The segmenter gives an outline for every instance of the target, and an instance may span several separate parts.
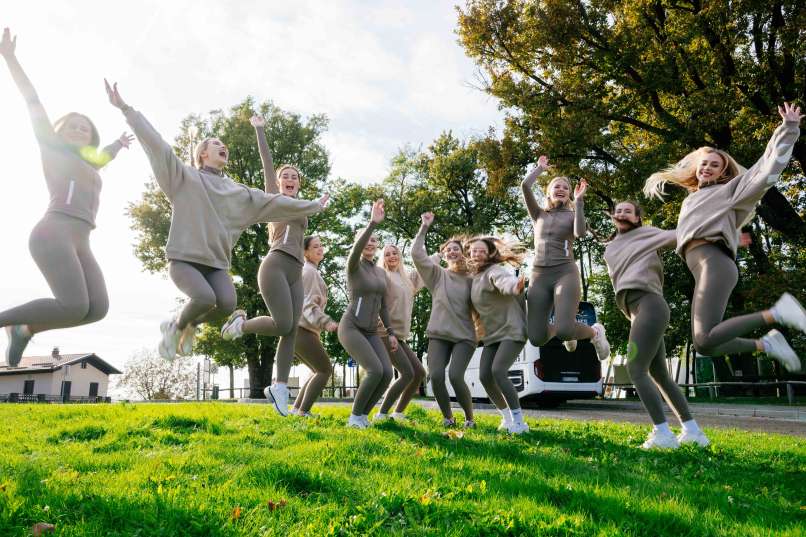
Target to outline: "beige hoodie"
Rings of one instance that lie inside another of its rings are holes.
[[[333,319],[325,313],[328,295],[328,289],[316,265],[306,260],[302,270],[302,276],[304,292],[304,299],[301,317],[300,316],[299,326],[318,334],[325,330],[328,323],[333,322]]]
[[[518,279],[511,271],[500,265],[492,265],[483,271],[474,275],[472,279],[471,298],[474,307],[478,314],[483,332],[482,338],[484,344],[488,345],[505,340],[523,342],[527,341],[527,326],[524,293],[517,291]]]

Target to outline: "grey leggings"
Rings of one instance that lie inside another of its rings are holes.
[[[383,341],[393,366],[398,372],[399,376],[397,380],[391,384],[386,393],[380,408],[380,413],[386,413],[397,400],[395,412],[403,412],[420,386],[426,375],[425,370],[417,356],[405,341],[398,340],[398,347],[396,352],[392,352],[389,346],[388,338],[384,337]]]
[[[365,376],[361,379],[359,388],[355,396],[352,412],[355,416],[368,414],[385,392],[392,378],[392,365],[386,349],[380,337],[375,333],[367,334],[355,326],[351,315],[347,314],[339,321],[338,338],[343,347],[347,352],[366,372]]]
[[[332,371],[330,358],[323,346],[318,334],[304,328],[298,328],[295,344],[295,355],[313,372],[301,389],[294,403],[294,407],[308,413],[326,385]]]
[[[579,271],[574,261],[547,267],[534,267],[531,273],[527,295],[528,340],[536,347],[542,346],[555,336],[562,341],[591,338],[593,334],[590,327],[576,321],[581,295],[581,288]],[[554,325],[549,325],[549,319],[553,307],[554,313]]]
[[[35,300],[0,313],[0,326],[17,325],[27,325],[32,333],[87,324],[101,320],[108,313],[109,303],[105,282],[101,270],[90,249],[89,236],[92,229],[89,224],[80,219],[58,213],[46,213],[33,229],[29,239],[29,248],[32,256],[52,291],[54,298],[44,298]]]
[[[662,296],[638,290],[627,290],[624,303],[631,320],[627,356],[627,369],[638,394],[655,425],[666,422],[659,388],[664,394],[666,399],[681,422],[692,419],[688,404],[680,389],[669,374],[666,361],[664,335],[670,316],[670,311],[666,302]]]
[[[738,316],[725,321],[723,319],[731,293],[738,280],[738,269],[733,259],[717,245],[705,244],[687,251],[685,255],[686,263],[695,280],[691,309],[692,335],[695,349],[701,354],[715,356],[738,353],[750,353],[757,350],[755,340],[738,337],[768,324],[761,312]]]
[[[171,260],[169,266],[169,276],[178,288],[190,299],[181,311],[176,324],[181,331],[189,324],[197,325],[222,319],[228,316],[235,309],[237,301],[236,291],[230,275],[228,271],[196,263],[175,260]]]
[[[519,397],[516,389],[508,376],[508,370],[516,360],[525,343],[511,340],[505,340],[484,346],[480,361],[480,380],[491,401],[500,410],[505,408],[514,409],[520,409]]]
[[[279,382],[287,382],[293,362],[295,342],[304,299],[304,289],[302,281],[302,264],[295,258],[281,251],[273,251],[266,256],[259,267],[258,279],[259,289],[271,315],[258,317],[246,321],[243,326],[243,333],[251,333],[267,336],[279,336],[275,359],[277,373],[275,379]]]
[[[476,347],[474,343],[469,341],[451,342],[446,340],[433,338],[429,340],[428,353],[428,374],[430,378],[435,398],[444,417],[450,420],[453,416],[449,395],[445,382],[445,370],[449,367],[448,376],[457,400],[464,411],[466,420],[473,420],[473,409],[471,392],[464,379],[465,373]]]

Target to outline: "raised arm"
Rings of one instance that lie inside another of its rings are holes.
[[[542,210],[533,192],[533,186],[539,176],[549,168],[547,156],[540,156],[537,164],[531,173],[528,174],[521,184],[524,198],[528,213],[533,220],[539,218]]]
[[[347,266],[347,272],[353,272],[358,268],[364,247],[366,246],[374,230],[383,219],[385,215],[384,210],[384,203],[382,199],[374,201],[371,211],[371,218],[369,223],[360,235],[356,239],[348,257]]]
[[[239,183],[235,183],[244,189],[248,198],[244,201],[238,222],[240,228],[245,228],[257,223],[270,222],[278,222],[315,214],[325,209],[329,199],[329,195],[325,195],[318,200],[301,200],[280,194],[267,193],[261,190],[247,187]]]
[[[274,167],[272,154],[268,144],[265,132],[265,121],[263,117],[258,115],[253,115],[250,119],[251,125],[255,128],[260,156],[264,172],[264,187],[266,192],[273,193],[279,193],[276,172]]]
[[[40,143],[52,143],[56,140],[52,125],[33,85],[25,73],[18,61],[15,54],[16,42],[16,35],[12,39],[9,28],[5,28],[0,42],[0,54],[5,60],[11,75],[26,103],[33,126],[35,135]]]
[[[148,157],[156,179],[160,187],[167,196],[171,200],[184,179],[185,165],[176,155],[173,149],[160,135],[145,117],[126,103],[121,97],[116,84],[111,85],[104,79],[107,94],[111,104],[122,111]]]
[[[440,274],[441,268],[433,258],[428,256],[425,244],[425,237],[434,219],[433,213],[429,212],[421,214],[421,225],[413,240],[411,253],[414,265],[419,275],[427,288],[434,289]]]
[[[581,238],[585,236],[587,232],[587,226],[584,211],[584,196],[588,187],[587,181],[583,179],[575,188],[575,195],[574,202],[575,208],[574,231],[574,236],[577,238]]]

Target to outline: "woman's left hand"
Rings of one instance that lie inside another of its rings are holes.
[[[575,201],[583,198],[587,190],[588,186],[587,180],[582,179],[579,184],[575,188],[574,193]]]
[[[135,139],[134,135],[133,135],[126,132],[122,133],[118,140],[122,147],[127,148],[129,148],[131,144],[134,140]]]

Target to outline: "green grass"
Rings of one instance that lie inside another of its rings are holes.
[[[390,423],[364,431],[345,429],[347,407],[318,407],[322,417],[312,420],[277,418],[266,406],[221,404],[146,405],[0,405],[0,536],[26,536],[35,522],[55,523],[57,536],[88,536],[419,535],[596,535],[753,536],[806,535],[806,443],[800,438],[725,430],[708,430],[715,445],[707,449],[684,448],[671,453],[645,452],[637,448],[649,428],[636,425],[548,420],[530,421],[534,431],[517,439],[496,433],[497,418],[481,416],[479,428],[459,438],[444,437],[438,414],[412,408],[416,423],[404,426]]]

